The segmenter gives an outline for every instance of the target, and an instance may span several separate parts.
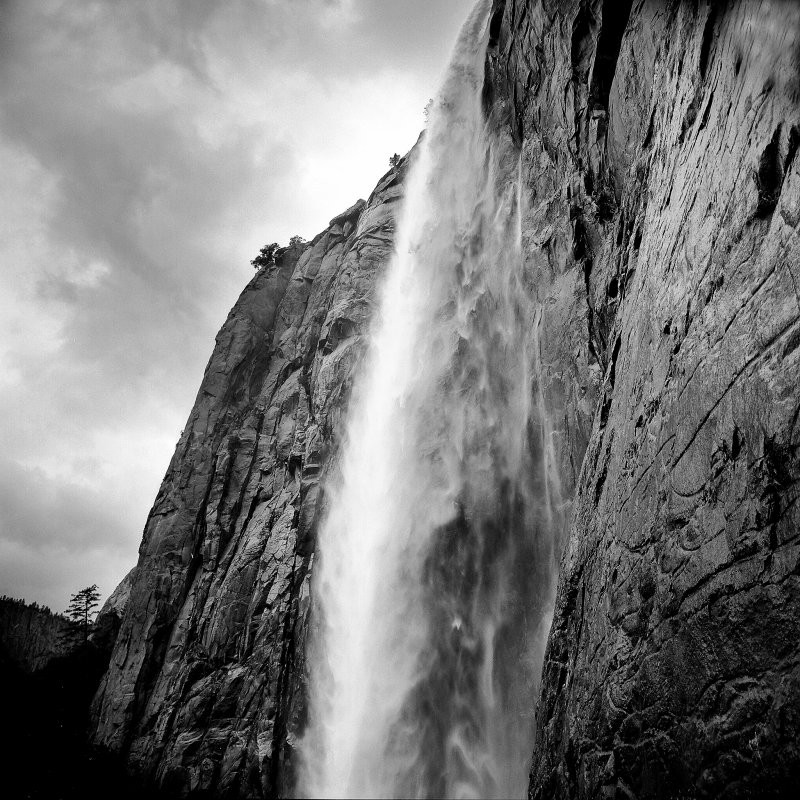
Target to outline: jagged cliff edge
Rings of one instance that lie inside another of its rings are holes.
[[[172,792],[212,789],[220,795],[258,797],[285,792],[293,780],[283,764],[302,714],[302,662],[315,528],[323,504],[320,488],[335,441],[353,372],[363,349],[362,332],[372,310],[374,283],[388,260],[405,159],[382,178],[373,195],[332,220],[329,228],[308,244],[298,244],[284,251],[273,266],[261,269],[245,289],[219,333],[198,396],[146,525],[135,581],[109,669],[95,701],[96,742],[126,755],[131,769]]]

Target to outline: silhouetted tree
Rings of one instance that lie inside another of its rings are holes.
[[[72,595],[67,609],[66,614],[70,621],[72,629],[76,635],[80,635],[83,643],[87,643],[92,623],[98,612],[99,600],[99,587],[95,584],[79,591]]]
[[[251,265],[256,269],[271,266],[275,263],[276,254],[279,249],[279,244],[274,242],[261,248],[259,254],[251,261]]]
[[[396,168],[401,160],[401,156],[396,153],[390,157],[389,161],[391,168]]]

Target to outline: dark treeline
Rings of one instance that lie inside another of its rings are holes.
[[[109,662],[113,637],[75,635],[65,644],[61,635],[53,635],[52,652],[42,667],[36,668],[14,656],[10,638],[18,634],[11,629],[32,614],[57,618],[69,632],[70,618],[44,606],[4,595],[0,599],[0,608],[5,610],[0,617],[0,705],[3,723],[0,727],[0,751],[7,767],[3,781],[2,797],[8,800],[105,800],[112,796],[116,800],[166,800],[164,795],[155,794],[128,777],[122,764],[106,751],[93,747],[89,740],[90,704]]]
[[[41,605],[34,601],[28,602],[22,599],[3,594],[0,597],[0,605],[8,605],[23,608],[29,608],[50,616],[66,618],[62,613],[52,611],[47,605]]]

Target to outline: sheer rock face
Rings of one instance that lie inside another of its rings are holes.
[[[221,797],[263,797],[285,792],[292,779],[288,756],[303,714],[302,660],[315,529],[324,501],[319,486],[335,452],[345,400],[364,345],[364,327],[374,305],[374,288],[389,259],[402,176],[406,161],[385,176],[367,203],[361,201],[337,218],[312,242],[284,250],[274,265],[261,269],[244,291],[218,335],[198,396],[146,525],[138,565],[111,663],[94,703],[95,741],[125,755],[132,769],[177,795],[206,791]]]
[[[540,700],[530,793],[537,798],[767,795],[800,771],[800,580],[797,497],[800,400],[800,162],[800,6],[790,1],[709,3],[703,0],[495,0],[485,95],[499,125],[509,125],[521,148],[524,191],[523,244],[528,285],[541,304],[537,324],[542,395],[550,413],[563,505],[571,514]],[[335,455],[347,391],[363,347],[362,332],[373,305],[375,283],[389,259],[400,173],[392,171],[366,205],[351,208],[308,246],[287,250],[248,285],[221,332],[195,405],[147,524],[137,572],[108,674],[95,702],[97,741],[125,754],[134,768],[180,794],[203,789],[218,797],[262,797],[288,791],[293,741],[303,723],[302,661],[315,526],[325,504],[319,486]]]
[[[106,600],[96,618],[89,637],[91,642],[102,651],[110,654],[114,646],[122,621],[136,574],[135,566],[127,574],[113,592]]]
[[[564,391],[550,395],[551,406],[565,417],[560,459],[565,473],[580,469],[545,666],[531,781],[532,798],[598,797],[765,796],[782,793],[800,773],[800,557],[798,495],[800,428],[800,159],[800,7],[796,3],[558,0],[495,2],[489,94],[502,103],[521,146],[531,212],[525,230],[528,260],[550,276],[554,314],[543,318],[542,341],[553,341],[565,326],[566,298],[583,299],[586,327],[576,346],[553,343],[543,368]],[[585,457],[571,423],[589,369],[601,375]]]

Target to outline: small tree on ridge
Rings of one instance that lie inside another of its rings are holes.
[[[279,244],[274,242],[261,248],[259,254],[251,261],[251,265],[256,269],[267,267],[274,265],[276,254],[279,249]]]
[[[98,612],[99,600],[99,587],[95,584],[79,591],[72,595],[66,612],[76,636],[80,633],[83,644],[88,641],[90,629]]]

